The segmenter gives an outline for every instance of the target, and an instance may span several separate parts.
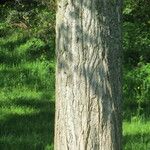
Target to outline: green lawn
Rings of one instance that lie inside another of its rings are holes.
[[[0,70],[1,84],[2,86],[0,92],[0,150],[27,150],[25,149],[33,150],[44,150],[44,149],[48,150],[52,149],[54,133],[53,129],[54,127],[54,101],[52,100],[53,96],[51,96],[54,90],[49,89],[49,94],[46,87],[41,89],[34,83],[35,81],[30,79],[30,84],[24,83],[23,85],[23,81],[19,83],[21,72],[23,73],[23,70],[17,73],[18,69],[12,68],[7,68],[7,67]],[[6,83],[2,83],[3,80]],[[13,73],[14,69],[16,71]]]
[[[32,150],[53,150],[54,122],[54,101],[50,101],[49,99],[45,98],[44,92],[41,92],[35,89],[31,89],[26,87],[15,86],[17,87],[10,89],[4,89],[0,93],[0,130],[1,128],[0,135],[0,149],[5,150],[27,150],[25,149]],[[137,118],[133,118],[131,122],[124,121],[123,125],[124,143],[124,150],[150,150],[150,121],[141,121]]]
[[[31,37],[30,34],[25,31],[18,29],[13,30],[4,25],[0,24],[2,29],[7,30],[8,33],[2,37],[0,37],[0,150],[49,150],[53,149],[54,125],[54,86],[55,82],[54,71],[55,66],[54,59],[49,57],[45,51],[47,47],[47,43],[43,40],[35,35]]]
[[[124,150],[149,150],[150,148],[150,121],[141,121],[138,119],[136,120],[131,121],[133,122],[124,122],[123,125],[124,145]]]

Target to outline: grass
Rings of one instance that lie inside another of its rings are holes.
[[[1,109],[3,115],[1,116],[0,121],[0,130],[1,128],[0,137],[0,148],[3,150],[16,149],[14,150],[25,149],[34,149],[45,149],[50,148],[53,143],[53,131],[54,121],[53,123],[54,117],[54,104],[48,101],[38,100],[40,101],[32,100],[29,101],[26,99],[23,100],[21,99],[14,104],[5,104]]]
[[[0,115],[1,113],[0,120],[0,149],[4,150],[31,149],[31,150],[38,149],[42,150],[43,149],[47,149],[52,150],[54,132],[53,134],[54,122],[54,77],[51,72],[53,72],[53,67],[49,61],[50,72],[48,77],[46,71],[47,67],[43,68],[44,61],[39,60],[38,64],[35,60],[33,63],[27,62],[24,64],[20,64],[9,66],[5,64],[1,64],[0,67],[1,86],[0,87]],[[45,76],[50,79],[46,84]]]
[[[33,63],[24,65],[19,65],[10,67],[4,66],[6,65],[1,65],[0,74],[1,78],[0,95],[0,115],[1,113],[0,120],[0,149],[4,150],[31,149],[31,150],[38,149],[42,150],[43,149],[47,149],[52,150],[53,139],[54,133],[53,134],[54,122],[54,86],[53,81],[54,83],[54,77],[52,81],[53,75],[49,75],[49,81],[46,85],[46,81],[41,82],[44,78],[44,71],[42,75],[39,72],[40,65],[38,62],[38,67]],[[51,84],[51,88],[47,87]]]
[[[12,29],[7,27],[7,32],[8,36],[4,36],[0,38],[0,98],[0,150],[27,150],[25,149],[33,150],[53,150],[54,124],[54,70],[55,66],[54,59],[46,56],[48,56],[45,50],[47,47],[47,43],[39,37],[32,37],[23,30],[15,29],[12,33]],[[3,26],[4,30],[7,26]]]
[[[123,124],[123,128],[124,142],[124,150],[149,150],[150,148],[150,121],[147,121],[141,120],[137,118],[135,118],[137,119],[130,122],[126,122],[126,120]]]

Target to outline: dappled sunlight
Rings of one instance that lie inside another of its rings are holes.
[[[48,9],[48,6],[39,1],[38,3],[35,1],[27,4],[25,0],[21,8],[17,2],[14,6],[14,0],[6,5],[0,5],[0,12],[5,15],[0,17],[0,35],[3,35],[0,38],[0,104],[0,149],[12,149],[16,150],[37,149],[42,149],[51,150],[53,146],[54,128],[54,113],[55,109],[54,100],[54,80],[55,64],[54,51],[55,47],[54,34],[54,25],[53,27],[55,17],[54,12]],[[22,28],[20,23],[27,26],[27,28]]]
[[[54,124],[54,103],[51,102],[47,100],[37,100],[19,99],[11,104],[3,103],[3,107],[1,107],[0,111],[3,115],[0,118],[0,130],[1,128],[0,137],[0,145],[7,148],[12,147],[18,149],[24,147],[33,149],[38,147],[39,148],[41,147],[43,150],[47,145],[47,147],[51,147],[53,142],[53,138],[54,134],[53,132]]]
[[[20,86],[18,85],[17,87],[10,89],[2,89],[0,92],[0,102],[5,101],[14,102],[15,100],[20,98],[21,99],[25,99],[23,98],[30,100],[28,101],[35,99],[35,100],[39,100],[41,98],[42,94],[42,92],[39,92],[33,89],[28,89],[30,88]]]
[[[38,49],[42,48],[45,44],[43,41],[37,38],[32,38],[28,40],[22,44],[18,46],[15,50],[18,54],[19,55],[24,54],[24,55],[34,50],[35,51],[36,51],[37,53]]]
[[[25,115],[36,114],[40,112],[41,111],[32,107],[20,106],[14,105],[10,105],[12,106],[7,107],[9,106],[4,107],[6,106],[0,108],[0,113],[3,114],[3,119],[6,115],[6,117],[10,115]],[[0,121],[2,119],[0,116]]]
[[[0,38],[0,45],[2,46],[12,43],[18,42],[18,41],[23,39],[25,36],[22,32],[14,32],[13,34],[9,35],[7,36],[9,37],[5,37],[3,38],[4,37]]]

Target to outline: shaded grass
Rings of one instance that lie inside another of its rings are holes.
[[[4,116],[0,116],[0,130],[1,128],[0,135],[0,145],[1,149],[17,149],[15,150],[24,149],[44,149],[53,143],[53,138],[54,134],[53,130],[54,126],[54,102],[50,102],[49,100],[44,100],[41,98],[40,100],[32,99],[23,99],[19,98],[21,99],[16,99],[13,103],[13,104],[5,102],[2,103],[3,107],[0,108],[0,110]]]

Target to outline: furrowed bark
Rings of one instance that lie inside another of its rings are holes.
[[[57,57],[56,76],[56,104],[55,127],[55,150],[122,150],[122,141],[121,143],[122,136],[121,101],[122,97],[121,74],[121,57],[122,53],[121,48],[121,0],[59,0],[57,5],[56,26],[56,53]]]

